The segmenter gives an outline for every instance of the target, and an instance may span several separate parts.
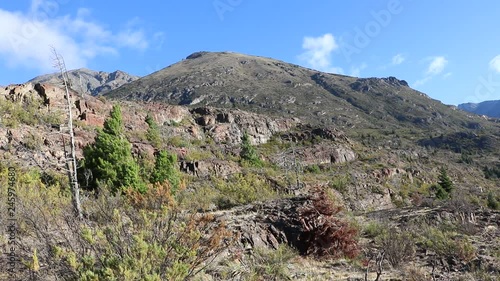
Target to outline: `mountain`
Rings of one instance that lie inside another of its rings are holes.
[[[101,71],[97,71],[81,68],[82,69],[71,70],[67,72],[73,89],[82,93],[94,96],[102,94],[138,79],[139,77],[131,75],[119,70],[109,73]],[[27,82],[34,83],[44,83],[58,85],[56,84],[61,84],[61,75],[58,73],[54,73],[36,77]]]
[[[458,107],[463,110],[469,112],[496,118],[500,118],[500,100],[495,100],[493,101],[486,101],[479,103],[468,103],[460,104]]]
[[[332,125],[345,129],[359,128],[384,129],[410,128],[421,129],[462,130],[467,128],[487,126],[480,117],[471,117],[452,106],[445,105],[409,87],[407,83],[394,77],[382,78],[361,78],[325,73],[273,59],[226,52],[198,52],[190,55],[184,60],[106,93],[105,96],[121,100],[137,100],[151,102],[161,102],[192,107],[207,106],[235,108],[265,114],[290,117],[298,117],[310,123]]]

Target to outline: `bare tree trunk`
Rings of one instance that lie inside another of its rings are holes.
[[[63,82],[65,89],[67,103],[68,117],[68,127],[70,139],[70,157],[66,159],[68,166],[68,174],[70,185],[71,185],[72,201],[73,206],[76,216],[81,219],[83,217],[82,212],[80,198],[80,192],[77,177],[77,163],[76,156],[75,141],[72,118],[72,100],[69,91],[69,85],[68,87],[69,80],[67,76],[67,72],[65,64],[63,57],[58,54],[54,47],[52,50],[54,57],[54,66],[58,68],[62,77]]]

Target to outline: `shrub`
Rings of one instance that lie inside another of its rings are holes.
[[[342,220],[338,216],[342,208],[333,202],[328,196],[324,190],[317,188],[312,192],[311,198],[311,202],[298,210],[298,216],[301,223],[302,231],[300,238],[301,247],[299,249],[303,254],[312,255],[318,258],[338,258],[342,257],[355,258],[359,253],[358,243],[357,240],[358,230],[350,225],[347,221]]]
[[[109,220],[99,227],[81,228],[80,242],[87,254],[77,255],[74,268],[80,280],[185,280],[190,279],[207,266],[228,246],[224,241],[229,243],[233,240],[223,223],[217,222],[213,216],[181,211],[171,192],[170,186],[166,184],[157,184],[147,188],[145,194],[133,189],[127,189],[127,197],[133,207],[124,206],[113,210]]]
[[[186,147],[188,146],[188,142],[186,140],[179,136],[173,136],[167,141],[169,145],[176,147],[183,148],[181,147]]]
[[[263,178],[251,173],[245,174],[237,174],[226,180],[220,179],[215,179],[215,187],[220,193],[217,197],[216,204],[219,208],[224,209],[246,204],[260,200],[265,200],[275,198],[277,195],[268,182]]]
[[[498,200],[497,200],[492,192],[489,192],[487,198],[487,206],[491,209],[495,210],[499,210],[500,208],[500,204]]]
[[[292,280],[287,266],[292,259],[297,256],[297,252],[285,244],[281,244],[278,248],[274,250],[258,247],[254,248],[253,253],[242,257],[233,257],[240,260],[226,262],[220,273],[219,273],[224,280],[228,280],[233,279],[235,275],[239,276],[239,280],[252,280],[256,281],[261,280]]]
[[[495,165],[497,166],[491,167],[486,166],[483,168],[483,172],[486,179],[491,179],[500,178],[500,164]]]
[[[391,228],[380,236],[380,245],[385,251],[387,261],[395,268],[397,268],[403,263],[408,261],[415,256],[414,240],[413,237],[410,233],[406,232],[400,232],[395,228]]]
[[[321,169],[318,165],[314,164],[316,165],[307,166],[306,168],[306,172],[314,174],[318,174],[321,173]]]
[[[250,142],[250,140],[249,135],[245,132],[242,139],[240,156],[242,160],[243,161],[255,167],[262,167],[263,163],[254,147],[253,146]]]
[[[348,189],[349,179],[347,175],[343,175],[345,176],[337,176],[332,179],[329,184],[329,186],[344,195],[348,192]]]
[[[476,250],[472,244],[465,238],[462,238],[456,235],[451,232],[442,231],[436,228],[431,227],[425,230],[421,238],[422,242],[424,248],[429,249],[433,251],[439,256],[446,258],[456,258],[464,262],[470,262],[474,258],[476,254]]]
[[[381,235],[386,233],[386,229],[383,225],[378,222],[374,221],[370,221],[363,229],[363,233],[366,237],[371,238],[375,238]]]

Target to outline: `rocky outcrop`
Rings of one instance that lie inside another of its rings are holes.
[[[295,152],[299,160],[303,166],[315,165],[330,164],[344,163],[354,161],[356,158],[356,154],[351,150],[346,147],[342,146],[335,146],[324,144],[316,145],[311,147],[307,147],[299,149]]]
[[[281,139],[283,140],[295,142],[313,141],[316,138],[320,138],[326,140],[334,141],[339,142],[349,142],[347,136],[341,131],[335,128],[331,127],[315,127],[308,125],[299,124],[293,131],[285,133],[281,135]]]
[[[219,211],[212,213],[218,220],[225,223],[229,229],[233,231],[238,238],[236,247],[250,251],[255,247],[276,248],[283,243],[291,245],[298,245],[301,232],[301,223],[298,217],[298,209],[304,206],[308,201],[308,197],[296,197],[294,198],[282,199],[248,205],[234,208],[230,210],[223,211]]]
[[[234,145],[241,143],[241,138],[245,132],[249,135],[252,143],[256,145],[266,143],[275,134],[287,131],[299,124],[299,120],[294,118],[273,118],[268,116],[236,110],[218,109],[207,107],[202,107],[191,110],[194,118],[197,124],[202,127],[206,135],[210,137],[217,143],[222,143]]]

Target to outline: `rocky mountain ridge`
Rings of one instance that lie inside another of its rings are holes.
[[[383,78],[360,78],[324,73],[273,59],[226,52],[217,53],[209,52],[199,52],[190,55],[184,60],[109,92],[104,96],[119,100],[137,100],[149,102],[162,102],[192,107],[207,106],[234,108],[275,116],[298,117],[309,123],[333,125],[348,131],[352,128],[402,128],[456,130],[467,128],[472,123],[486,123],[481,117],[471,116],[430,98],[425,94],[409,88],[407,82],[393,77]]]
[[[84,68],[73,70],[67,72],[71,87],[76,91],[82,94],[96,96],[118,88],[125,84],[129,83],[138,79],[138,76],[131,75],[122,71],[118,70],[110,73],[102,71],[96,71]],[[41,83],[57,85],[62,85],[62,81],[60,73],[54,73],[52,74],[42,75],[29,80],[28,83]]]
[[[500,118],[500,100],[493,100],[491,101],[486,101],[479,103],[466,103],[458,105],[458,108],[472,113],[489,116],[489,117]]]

